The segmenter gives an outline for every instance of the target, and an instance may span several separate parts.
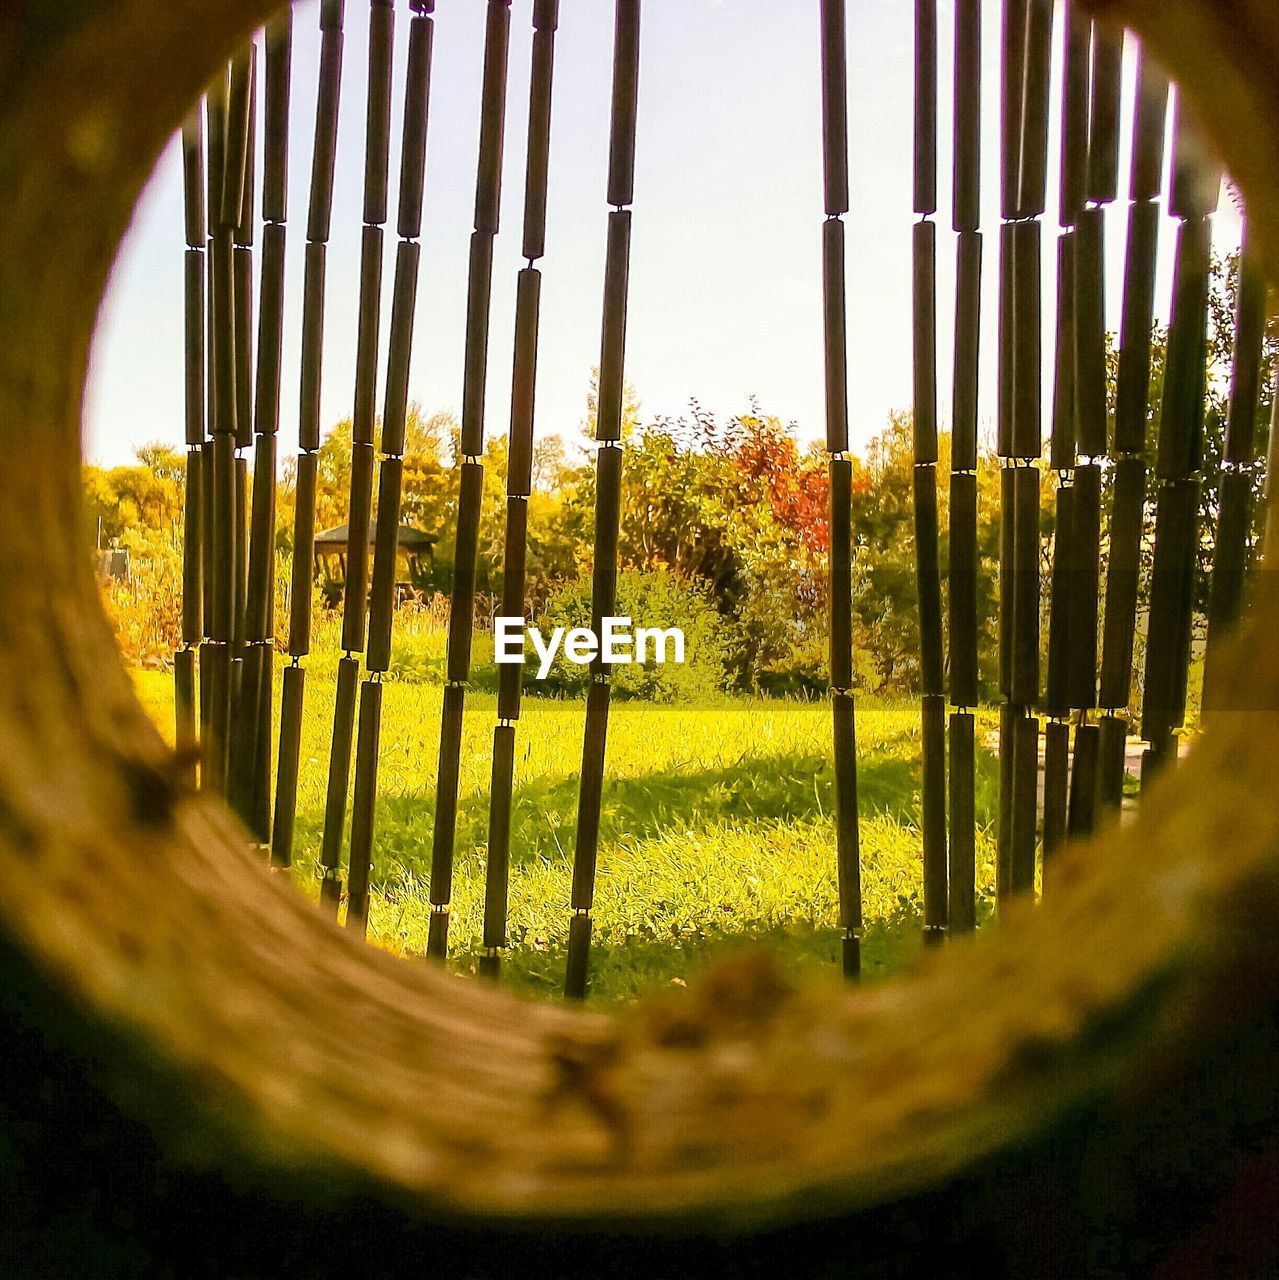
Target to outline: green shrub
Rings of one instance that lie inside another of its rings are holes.
[[[717,611],[709,589],[662,567],[643,571],[621,570],[618,580],[616,616],[631,618],[631,627],[680,628],[685,636],[685,662],[656,663],[651,657],[644,663],[615,664],[611,669],[613,688],[620,696],[660,701],[690,700],[723,692],[732,682],[730,665],[734,639],[734,625]],[[555,627],[591,627],[591,579],[583,577],[558,585],[533,621],[547,639]],[[591,667],[566,660],[561,649],[545,681],[536,681],[536,659],[530,642],[525,669],[525,689],[531,693],[559,692],[580,693],[591,680]]]

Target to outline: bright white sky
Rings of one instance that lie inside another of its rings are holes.
[[[745,408],[749,394],[812,439],[823,427],[820,225],[822,220],[818,0],[648,0],[644,7],[627,368],[647,418],[683,412],[691,395],[724,417]],[[910,271],[913,5],[907,0],[860,0],[850,6],[850,135],[853,208],[849,216],[850,415],[853,442],[860,446],[911,400]],[[537,432],[573,435],[583,418],[590,368],[598,362],[606,214],[605,187],[613,6],[601,0],[562,0],[558,39],[538,394]],[[162,157],[121,254],[102,316],[88,394],[86,453],[95,463],[126,463],[140,442],[183,440],[181,152],[172,145]],[[476,160],[484,5],[478,0],[438,0],[422,263],[410,393],[429,411],[460,408],[467,263]],[[346,53],[324,350],[323,421],[329,426],[352,411],[368,22],[360,0],[348,0]],[[532,0],[514,0],[502,230],[496,248],[487,430],[501,434],[508,423],[515,287],[520,245]],[[302,264],[319,46],[317,4],[311,0],[296,8],[282,453],[296,450]],[[986,0],[983,225],[987,233],[981,411],[985,432],[993,433],[997,289],[999,0]],[[948,420],[954,272],[949,206],[952,0],[941,0],[939,277],[939,412]],[[1108,326],[1118,329],[1126,216],[1122,202],[1108,220]],[[1167,317],[1175,223],[1164,224],[1156,311]],[[1238,245],[1240,219],[1225,200],[1215,226],[1219,252]],[[408,13],[399,3],[394,100],[402,102]],[[388,230],[382,338],[386,353],[394,224]],[[1129,44],[1124,89],[1126,176],[1133,65]],[[1043,287],[1046,324],[1056,307],[1051,269]],[[1056,30],[1053,101],[1059,103],[1061,30]],[[1047,235],[1055,234],[1056,190],[1050,182]],[[392,146],[392,183],[397,182],[398,119]],[[1044,266],[1056,264],[1050,238],[1045,241]],[[1049,154],[1059,154],[1055,122]]]

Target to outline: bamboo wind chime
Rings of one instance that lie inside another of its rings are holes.
[[[447,679],[443,699],[430,884],[431,913],[428,937],[428,955],[441,961],[447,953],[465,694],[470,675],[478,545],[484,472],[483,455],[493,248],[499,225],[511,0],[489,0],[485,38],[479,152],[469,272],[460,453],[460,495],[458,500],[455,561],[447,653]]]
[[[846,978],[858,978],[861,968],[862,903],[852,651],[852,461],[848,455],[847,356],[844,216],[849,210],[847,95],[847,36],[845,0],[821,0],[822,93],[825,219],[822,230],[825,358],[826,442],[829,459],[830,511],[830,671],[835,789],[836,850],[843,971]]]
[[[635,158],[640,44],[640,0],[616,0],[607,202],[609,206],[596,429],[596,494],[591,628],[601,634],[603,618],[615,614],[623,455],[624,369]],[[607,667],[598,656],[593,664],[586,709],[573,868],[565,992],[571,998],[584,998],[587,984],[611,685]]]
[[[544,255],[555,39],[558,22],[558,0],[536,0],[533,13],[533,36],[522,253],[527,265],[518,273],[510,428],[508,448],[506,525],[501,613],[507,617],[524,617],[529,500],[531,492],[541,274],[535,264]],[[500,969],[500,953],[507,943],[507,919],[516,726],[520,715],[523,667],[507,663],[500,670],[497,715],[494,729],[481,968],[486,975],[496,977]]]
[[[1060,225],[1049,469],[1055,478],[1046,685],[1041,689],[1041,222],[1045,214],[1054,0],[1003,0],[997,456],[1000,459],[998,900],[1034,892],[1037,872],[1040,715],[1045,716],[1042,831],[1045,858],[1122,805],[1144,555],[1155,274],[1169,84],[1138,49],[1122,324],[1111,428],[1105,328],[1106,208],[1117,200],[1123,42],[1064,0]],[[211,86],[183,126],[186,454],[182,640],[174,658],[177,743],[203,786],[221,792],[275,867],[292,863],[312,606],[327,259],[342,83],[344,0],[324,0],[303,283],[294,549],[274,797],[271,778],[277,472],[283,332],[292,20],[287,8],[264,31],[261,214],[263,229],[255,362],[254,325],[257,48],[249,45]],[[913,259],[913,513],[921,654],[923,928],[927,943],[976,928],[976,710],[979,704],[978,367],[983,253],[980,209],[982,0],[955,0],[953,227],[957,240],[951,454],[949,475],[948,649],[943,635],[937,412],[938,4],[915,0]],[[369,930],[384,676],[390,667],[435,27],[433,0],[411,0],[396,231],[398,236],[380,437],[376,409],[385,227],[389,217],[394,0],[370,0],[350,520],[320,865],[323,909],[336,918],[343,893],[341,862],[351,785],[346,927]],[[1183,727],[1201,558],[1210,237],[1221,175],[1200,163],[1201,148],[1179,116],[1175,119],[1170,210],[1180,221],[1156,459],[1153,549],[1140,733],[1147,743],[1142,784],[1174,757]],[[849,211],[846,0],[820,0],[824,218],[822,229],[826,445],[830,470],[830,686],[842,971],[861,973],[862,913],[852,623],[852,463],[848,419],[845,216]],[[493,248],[499,230],[511,0],[487,0],[477,174],[467,298],[458,505],[430,882],[429,956],[447,955],[464,730],[478,575]],[[616,0],[607,193],[608,219],[596,430],[592,626],[616,611],[624,442],[625,353],[640,54],[640,0]],[[516,284],[502,614],[524,617],[558,0],[534,0],[522,258]],[[1216,701],[1221,637],[1241,616],[1251,552],[1267,292],[1252,237],[1244,233],[1208,616],[1205,708]],[[587,995],[611,688],[608,666],[596,658],[586,702],[564,993]],[[481,972],[497,977],[506,945],[521,665],[500,669],[491,774]]]

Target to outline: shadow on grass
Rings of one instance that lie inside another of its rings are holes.
[[[605,780],[600,826],[600,847],[605,848],[624,838],[643,840],[668,832],[781,821],[810,822],[830,816],[835,803],[832,764],[822,756],[752,757],[722,769],[662,771],[631,778]],[[515,863],[536,859],[551,861],[571,856],[574,845],[579,779],[574,776],[540,780],[516,789],[512,807],[511,848]],[[433,791],[422,795],[381,797],[377,803],[375,885],[405,869],[419,875],[429,868],[435,805]],[[857,775],[861,814],[883,813],[902,825],[918,826],[920,819],[920,761],[892,754],[862,759]],[[488,843],[489,795],[485,793],[466,797],[460,802],[455,847],[459,857]],[[978,761],[977,820],[980,826],[993,822],[997,812],[997,767],[993,755],[982,749]],[[318,848],[324,817],[320,809],[298,815],[298,849]]]
[[[619,942],[598,944],[592,947],[590,966],[590,995],[604,1002],[630,999],[684,984],[708,967],[727,962],[744,950],[762,947],[772,954],[783,973],[839,975],[842,943],[837,929],[796,922],[750,930],[701,931],[695,936],[671,939],[630,936]],[[886,919],[867,924],[862,941],[862,982],[872,983],[907,972],[923,956],[922,919],[919,911],[905,907]],[[504,959],[501,982],[513,991],[545,998],[562,994],[566,954],[559,946],[540,949],[513,947]],[[451,967],[462,974],[479,974],[480,950],[468,947],[450,960]]]

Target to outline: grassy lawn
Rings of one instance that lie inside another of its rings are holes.
[[[767,940],[787,963],[834,968],[839,942],[827,704],[726,697],[702,704],[615,703],[612,711],[602,820],[592,973],[592,998],[613,1001],[681,981],[709,957],[748,940]],[[582,702],[528,697],[518,729],[510,886],[510,952],[503,973],[513,988],[554,995],[562,984],[584,706]],[[861,703],[858,724],[866,973],[873,979],[901,969],[919,951],[922,882],[919,825],[919,725],[916,705]],[[388,683],[385,692],[370,938],[393,952],[424,953],[429,913],[428,886],[441,689],[435,684]],[[450,962],[462,974],[476,971],[479,955],[495,698],[474,692],[466,704]],[[316,655],[309,666],[295,854],[297,884],[315,896],[334,689],[331,664]],[[994,759],[982,752],[977,800],[979,913],[985,919],[993,896],[996,777]],[[172,726],[172,677],[160,672],[138,672],[139,696],[167,734]]]

